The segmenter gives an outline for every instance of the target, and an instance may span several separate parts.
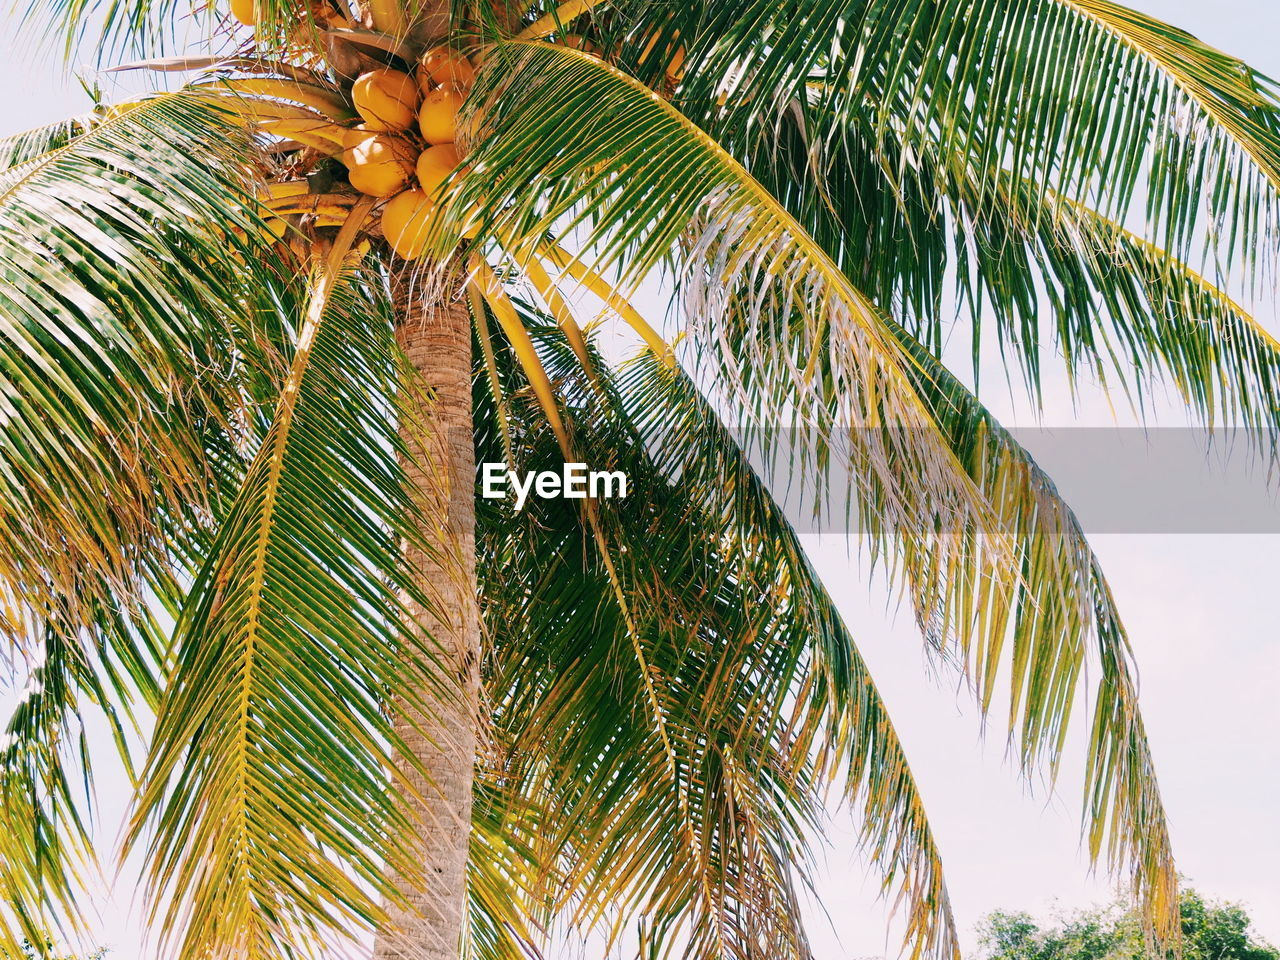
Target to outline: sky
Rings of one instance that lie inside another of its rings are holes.
[[[1181,872],[1207,896],[1243,903],[1261,935],[1280,945],[1280,717],[1280,610],[1275,602],[1280,543],[1277,534],[1198,534],[1108,533],[1091,536],[1130,632],[1141,671],[1141,699]],[[893,607],[886,583],[869,573],[846,538],[829,534],[805,538],[888,703],[916,775],[939,842],[964,944],[974,947],[978,922],[989,910],[1024,910],[1043,917],[1109,900],[1114,890],[1105,876],[1091,875],[1080,842],[1079,764],[1065,768],[1056,792],[1021,782],[995,725],[984,738],[967,693],[930,672],[910,614]],[[817,891],[826,909],[810,908],[815,951],[820,960],[897,956],[877,882],[856,853],[851,819],[837,811],[822,843]],[[54,54],[28,46],[15,16],[0,31],[0,136],[86,110],[90,101]],[[1135,0],[1138,9],[1179,26],[1273,76],[1280,76],[1280,6],[1269,0]],[[132,871],[126,869],[103,909],[94,940],[113,947],[112,957],[127,960],[140,955],[143,925],[132,906]],[[1049,427],[1133,425],[1133,418],[1115,413],[1096,390],[1073,402],[1062,377],[1050,377],[1041,422]],[[123,783],[99,781],[103,836],[110,845],[127,799]],[[1009,426],[1034,426],[1037,419],[1021,399],[991,389],[982,399]],[[1197,480],[1203,496],[1236,496],[1240,482],[1210,468]],[[1181,427],[1187,420],[1176,404],[1167,403],[1148,417],[1149,425]],[[136,74],[119,80],[84,69],[84,78],[126,93],[140,82]],[[1280,335],[1274,299],[1256,306],[1257,319]],[[1129,460],[1093,480],[1124,487]],[[1272,496],[1261,477],[1244,482],[1261,501]]]

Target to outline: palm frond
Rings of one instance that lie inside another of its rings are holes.
[[[32,627],[55,614],[67,627],[91,629],[99,606],[138,610],[147,587],[165,593],[167,557],[207,508],[218,452],[209,424],[223,422],[240,401],[231,367],[241,285],[254,271],[254,216],[244,208],[245,140],[219,115],[187,95],[159,97],[0,174],[0,332],[4,428],[0,448],[0,579],[23,606]]]
[[[1041,361],[1038,343],[1051,337],[1074,380],[1084,371],[1106,386],[1123,389],[1132,403],[1141,409],[1155,386],[1166,383],[1207,427],[1242,426],[1265,452],[1274,455],[1280,430],[1280,408],[1275,401],[1280,380],[1280,343],[1219,286],[1157,245],[1085,205],[1005,177],[983,203],[971,192],[957,202],[966,218],[973,256],[965,266],[967,291],[974,299],[976,316],[989,311],[1005,339],[1020,344],[1018,353],[1031,384],[1037,384]],[[1039,291],[1047,294],[1052,310],[1053,331],[1043,329],[1030,305]]]
[[[257,53],[289,55],[297,52],[298,27],[310,34],[307,41],[322,47],[329,24],[316,16],[321,7],[284,0],[255,0],[256,26],[247,32],[225,2],[212,2],[193,8],[172,0],[25,0],[16,11],[23,25],[69,60],[78,56],[103,67],[131,69],[179,70],[209,65],[209,61],[233,61],[242,50],[246,34],[251,33]],[[121,59],[138,58],[136,62],[120,66]]]
[[[1114,873],[1126,874],[1149,930],[1164,944],[1178,943],[1178,883],[1165,812],[1139,706],[1130,643],[1102,569],[1073,513],[1032,458],[952,374],[904,331],[900,338],[920,363],[919,385],[959,456],[998,511],[1005,529],[1016,532],[1023,583],[1012,616],[1008,734],[1026,774],[1045,762],[1055,781],[1063,756],[1070,715],[1090,666],[1096,670],[1084,791],[1084,832],[1092,860],[1105,861]],[[959,656],[985,715],[996,691],[998,672],[1004,667],[1002,637],[989,647],[959,636]]]
[[[402,542],[417,542],[416,509],[403,480],[392,400],[400,371],[387,303],[371,296],[376,284],[343,261],[346,234],[295,290],[263,291],[262,309],[277,309],[295,344],[277,394],[275,413],[182,608],[131,843],[147,841],[157,921],[183,958],[261,958],[318,956],[385,919],[377,897],[400,903],[393,877],[414,878],[414,830],[408,814],[403,749],[383,706],[393,697],[420,717],[429,691],[445,696],[432,668],[434,648],[416,636],[405,603],[431,608],[408,572]]]
[[[0,171],[5,171],[66,145],[86,130],[89,124],[85,119],[71,118],[29,130],[0,139]]]
[[[79,652],[51,626],[46,626],[39,664],[33,668],[0,740],[0,814],[6,829],[0,833],[0,886],[5,895],[0,911],[0,952],[16,957],[22,955],[22,941],[42,943],[53,922],[81,923],[81,913],[76,906],[76,875],[92,865],[90,836],[82,813],[83,799],[77,793],[77,767],[88,778],[88,754],[78,736],[77,685],[72,660]]]
[[[503,186],[490,194],[495,235],[535,235],[555,227],[585,231],[582,257],[624,269],[623,280],[665,261],[670,248],[692,327],[695,353],[715,407],[743,419],[747,448],[766,456],[766,477],[789,476],[813,466],[802,493],[827,495],[824,477],[835,467],[850,470],[852,509],[864,528],[891,550],[891,570],[907,584],[922,628],[937,650],[957,649],[984,709],[989,707],[1000,665],[1011,657],[1013,706],[1027,768],[1044,759],[1054,771],[1084,664],[1093,659],[1109,679],[1099,691],[1098,744],[1111,745],[1092,774],[1088,826],[1095,855],[1105,834],[1114,866],[1125,863],[1161,937],[1176,937],[1176,899],[1167,895],[1174,876],[1162,810],[1153,782],[1135,703],[1126,642],[1086,544],[1067,511],[1020,450],[968,446],[983,411],[926,351],[851,286],[831,259],[773,199],[716,145],[638,83],[580,53],[519,47],[512,87],[495,90],[483,109],[495,132],[477,151],[478,162]],[[944,475],[956,465],[979,494],[982,532],[1011,547],[1019,571],[1012,577],[975,572],[976,548],[937,488],[919,491],[922,461]],[[926,531],[898,512],[891,498],[900,494],[927,514]],[[530,190],[502,173],[520,157],[520,169],[547,172]],[[1187,367],[1170,355],[1169,368],[1189,381],[1226,365]],[[1177,278],[1150,261],[1129,270],[1144,280]],[[543,85],[576,92],[547,108]],[[886,446],[867,456],[857,445],[878,442],[882,429],[891,434]],[[776,430],[789,427],[798,439],[790,448],[777,445]],[[1145,310],[1169,290],[1143,287]],[[945,444],[946,458],[931,459],[937,437]],[[896,471],[909,462],[916,484]],[[866,335],[852,336],[850,327],[862,322]],[[805,450],[813,433],[820,437],[812,453]],[[884,365],[867,369],[869,354]],[[1111,291],[1120,303],[1125,287]]]
[[[766,172],[788,207],[858,283],[936,354],[958,324],[948,323],[944,302],[954,294],[972,325],[975,374],[984,331],[994,326],[1000,346],[1016,359],[1033,394],[1038,394],[1045,345],[1053,341],[1073,380],[1090,373],[1102,384],[1123,389],[1135,405],[1143,405],[1154,381],[1166,380],[1207,424],[1230,423],[1253,427],[1267,444],[1276,430],[1273,396],[1276,356],[1274,340],[1216,283],[1137,232],[1084,203],[1004,169],[982,174],[975,155],[951,152],[955,146],[937,137],[927,143],[876,137],[871,109],[848,120],[840,141],[808,167],[811,147],[794,118],[782,122],[778,161]],[[910,156],[910,174],[897,178],[898,159]]]
[[[795,747],[817,753],[817,782],[836,775],[859,815],[864,851],[882,874],[883,890],[907,920],[904,945],[913,956],[956,957],[959,948],[939,853],[919,792],[886,708],[853,639],[779,507],[732,434],[686,374],[661,362],[661,355],[640,357],[623,377],[620,391],[648,450],[653,452],[663,476],[680,477],[676,496],[701,505],[711,519],[711,533],[738,559],[767,569],[774,563],[784,572],[771,592],[773,597],[788,596],[778,613],[796,633],[783,629],[778,639],[796,646],[807,633],[812,672],[805,679],[808,712],[801,721],[793,714]],[[741,589],[763,581],[735,573]]]
[[[957,945],[938,856],[910,770],[862,660],[780,511],[690,382],[660,360],[640,360],[616,380],[597,362],[595,378],[583,373],[573,348],[530,317],[554,381],[566,402],[575,455],[603,468],[625,470],[636,490],[626,501],[598,501],[600,538],[571,501],[539,501],[520,513],[481,501],[481,573],[492,659],[486,686],[494,700],[496,763],[504,788],[540,809],[540,841],[530,853],[542,864],[544,896],[588,928],[601,924],[617,938],[642,914],[648,956],[809,956],[794,897],[806,880],[805,828],[822,820],[822,790],[839,778],[862,809],[866,849],[885,875],[885,889],[903,905],[913,955],[954,957]],[[565,458],[557,439],[521,416],[515,469],[559,469]],[[501,449],[501,433],[488,404],[477,413],[482,446]],[[518,369],[509,361],[504,393],[530,406]]]
[[[1004,348],[1021,362],[1032,395],[1039,395],[1044,335],[1056,331],[1073,375],[1088,364],[1127,387],[1143,387],[1145,374],[1172,359],[1177,331],[1192,328],[1169,319],[1197,303],[1177,297],[1179,287],[1222,288],[1241,254],[1247,279],[1263,275],[1247,268],[1275,248],[1273,214],[1280,187],[1280,89],[1257,71],[1168,24],[1107,0],[1038,0],[1030,4],[949,0],[818,2],[795,8],[760,2],[661,6],[623,0],[618,18],[593,29],[606,54],[663,90],[645,55],[656,38],[678,38],[689,53],[672,103],[710,133],[784,204],[868,296],[938,351],[945,335],[948,294],[954,291],[974,326],[975,375],[982,327],[994,324]],[[1135,324],[1110,343],[1093,330],[1108,310],[1111,324]],[[1039,285],[1048,279],[1057,331],[1037,328],[1046,315]],[[1151,246],[1135,258],[1151,265],[1159,251],[1168,251],[1165,265],[1139,268],[1126,250],[1134,242]],[[1124,271],[1117,291],[1107,289],[1103,267]],[[1199,380],[1232,379],[1237,371],[1204,369]],[[1249,391],[1262,382],[1244,377],[1235,389]],[[1081,226],[1086,211],[1098,226]]]
[[[1280,98],[1274,83],[1243,63],[1164,23],[1109,0],[1039,0],[1023,5],[997,0],[914,0],[910,2],[821,0],[798,9],[757,2],[730,5],[696,4],[679,12],[634,10],[640,19],[673,24],[691,40],[680,100],[682,107],[753,167],[772,163],[772,135],[790,112],[801,114],[819,172],[822,152],[837,148],[849,117],[871,108],[877,140],[883,136],[921,147],[942,139],[948,151],[974,156],[976,179],[1003,169],[1123,221],[1130,212],[1149,217],[1158,241],[1181,257],[1206,238],[1225,255],[1236,249],[1247,256],[1273,248],[1271,214],[1280,184]],[[899,180],[910,176],[908,150],[888,173]]]
[[[546,903],[537,901],[537,891],[550,885],[543,871],[551,866],[540,860],[535,851],[546,826],[540,808],[522,795],[520,782],[513,782],[505,774],[503,758],[492,751],[478,762],[472,817],[471,852],[467,867],[467,926],[461,953],[464,960],[543,960],[537,944],[545,939],[550,913]]]
[[[131,763],[123,730],[136,704],[155,705],[163,641],[147,603],[174,601],[180,554],[216,499],[223,470],[216,460],[230,451],[224,423],[241,401],[233,367],[238,291],[254,270],[253,215],[243,212],[244,140],[222,115],[183,94],[145,100],[117,117],[55,125],[8,140],[3,148],[9,164],[0,177],[0,341],[0,420],[0,596],[4,596],[3,643],[39,665],[44,690],[18,712],[6,761],[4,800],[15,849],[6,855],[5,895],[18,917],[35,918],[44,907],[55,907],[75,922],[74,872],[88,853],[63,763],[75,752],[68,742],[74,707],[87,702],[106,712],[125,765]]]
[[[547,45],[511,44],[490,62],[506,57],[501,89],[477,90],[496,135],[478,146],[474,164],[492,178],[493,190],[467,178],[453,199],[461,210],[480,203],[490,214],[496,237],[536,237],[547,230],[581,224],[590,235],[583,245],[599,274],[621,265],[623,291],[671,257],[677,267],[697,345],[711,355],[725,393],[751,419],[772,428],[784,422],[805,423],[813,442],[811,462],[842,456],[857,481],[859,514],[905,541],[929,545],[930,560],[957,589],[992,577],[1008,585],[1017,575],[1003,565],[999,528],[985,523],[985,506],[916,395],[905,366],[910,364],[874,308],[772,197],[709,138],[639,83],[586,54]],[[545,90],[570,91],[548,101]]]

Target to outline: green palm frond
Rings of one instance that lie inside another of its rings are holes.
[[[569,218],[590,229],[585,247],[601,272],[622,265],[624,288],[673,258],[698,347],[710,354],[724,394],[753,421],[770,427],[806,423],[815,461],[842,456],[860,486],[857,510],[904,540],[930,544],[934,564],[959,584],[990,576],[1007,582],[999,536],[975,539],[975,530],[995,530],[984,523],[986,507],[913,391],[906,358],[875,309],[774,198],[710,139],[642,85],[586,54],[546,45],[513,44],[493,58],[508,60],[502,88],[484,108],[500,133],[479,146],[474,163],[496,182],[493,188],[468,177],[454,199],[460,210],[481,202],[495,219],[490,228],[499,237],[535,237]],[[570,91],[547,102],[546,89]],[[936,537],[939,528],[957,536]]]
[[[745,604],[778,602],[778,642],[791,646],[808,645],[811,658],[807,707],[808,716],[796,719],[806,708],[797,705],[788,721],[806,733],[795,733],[797,750],[806,747],[817,754],[817,782],[838,778],[859,816],[864,851],[881,872],[884,893],[906,917],[905,945],[913,956],[955,957],[959,949],[938,850],[919,791],[885,707],[858,649],[780,508],[728,429],[686,375],[649,355],[636,360],[620,380],[620,392],[646,447],[656,459],[661,477],[680,477],[672,499],[698,504],[710,519],[709,539],[716,538],[737,562],[727,565],[735,577],[739,563],[755,568],[751,577],[736,576]],[[773,587],[750,597],[748,585],[765,583],[781,572]]]
[[[64,57],[70,59],[77,54],[88,51],[101,63],[119,55],[152,56],[172,52],[177,34],[177,24],[184,19],[198,31],[213,39],[219,15],[213,5],[198,10],[182,7],[171,0],[28,0],[14,9],[26,27],[40,30],[46,43],[56,43]]]
[[[383,703],[390,692],[421,715],[427,690],[437,690],[431,645],[416,637],[404,603],[430,604],[414,590],[400,544],[417,540],[415,507],[402,480],[391,400],[400,370],[385,301],[372,298],[370,279],[342,262],[341,244],[293,290],[263,290],[260,309],[281,311],[280,322],[293,329],[295,347],[277,391],[275,413],[182,608],[174,640],[173,664],[162,699],[132,842],[147,842],[158,919],[183,958],[316,956],[383,918],[377,897],[397,898],[391,875],[414,876],[401,752]]]
[[[175,598],[174,555],[199,524],[220,470],[210,461],[228,450],[210,430],[237,402],[228,349],[252,246],[234,232],[256,222],[241,210],[245,141],[223,118],[186,95],[168,95],[142,102],[125,114],[93,124],[71,122],[20,135],[0,147],[9,164],[0,176],[0,452],[0,624],[7,656],[20,647],[41,676],[42,691],[13,718],[2,796],[15,849],[5,853],[5,886],[19,915],[31,918],[53,902],[74,922],[73,874],[87,853],[78,796],[69,790],[69,728],[81,703],[105,710],[125,764],[130,762],[123,729],[136,704],[155,705],[163,640],[147,604]]]
[[[535,854],[545,872],[543,896],[563,905],[584,928],[603,923],[616,938],[641,915],[652,956],[809,956],[794,897],[806,882],[805,829],[822,821],[822,792],[841,781],[861,809],[867,853],[884,873],[885,891],[903,906],[912,954],[951,958],[958,949],[937,851],[909,767],[858,652],[777,506],[690,382],[660,360],[641,359],[615,380],[599,362],[586,378],[571,347],[546,331],[539,333],[553,378],[566,395],[576,456],[627,473],[634,488],[628,501],[599,503],[603,540],[594,538],[581,511],[565,500],[530,504],[522,514],[482,503],[482,584],[493,657],[490,677],[501,782],[544,810]],[[565,459],[550,432],[515,428],[517,469],[558,469]],[[483,454],[499,460],[503,442],[493,406],[478,408]],[[517,375],[507,373],[504,394],[527,396]]]
[[[892,548],[891,570],[904,578],[925,634],[941,650],[956,647],[986,709],[1008,640],[1012,636],[1012,698],[1020,720],[1025,759],[1055,761],[1093,636],[1111,684],[1100,692],[1111,724],[1098,736],[1115,747],[1103,762],[1117,786],[1101,788],[1109,801],[1125,795],[1130,801],[1088,821],[1091,834],[1109,836],[1116,862],[1132,864],[1136,886],[1163,936],[1176,936],[1176,899],[1167,897],[1172,868],[1158,795],[1140,792],[1149,761],[1134,706],[1126,645],[1109,608],[1077,594],[1078,573],[1094,576],[1092,556],[1049,487],[1017,477],[1029,468],[1021,451],[976,454],[962,442],[979,420],[972,398],[919,345],[854,289],[832,260],[759,184],[700,131],[632,79],[577,52],[521,45],[508,67],[515,76],[483,105],[497,133],[479,146],[477,161],[501,186],[489,195],[496,236],[528,235],[576,226],[587,233],[583,256],[624,269],[624,283],[672,257],[692,325],[694,349],[716,405],[744,419],[748,448],[765,455],[767,477],[800,465],[817,467],[812,493],[824,494],[822,476],[832,467],[851,471],[853,510],[864,528]],[[980,529],[1013,551],[1017,573],[1007,577],[998,564],[975,576],[981,561],[956,514],[954,470],[978,493]],[[764,426],[796,428],[801,451],[774,445]],[[574,91],[548,107],[543,89]],[[541,171],[529,181],[503,172],[516,169]],[[909,501],[924,527],[896,508]],[[1095,816],[1108,802],[1094,798],[1089,807]],[[1221,377],[1225,361],[1216,358],[1212,368]],[[934,457],[939,440],[946,456]]]
[[[39,666],[35,666],[0,739],[0,813],[6,828],[0,832],[0,888],[5,892],[4,909],[0,911],[0,953],[20,957],[23,941],[42,942],[53,919],[76,924],[81,920],[75,901],[74,878],[92,864],[90,837],[76,790],[77,777],[73,762],[88,775],[88,754],[78,739],[77,684],[71,659],[79,654],[51,625],[47,628]]]
[[[1016,4],[1001,0],[914,0],[910,2],[822,0],[797,8],[758,1],[739,5],[696,4],[675,13],[636,3],[636,16],[672,24],[688,39],[690,54],[679,101],[689,115],[721,138],[737,156],[768,166],[774,131],[790,110],[801,113],[819,174],[824,152],[837,149],[849,118],[871,107],[876,134],[922,147],[941,138],[949,152],[973,153],[976,177],[1003,169],[1123,220],[1128,212],[1147,215],[1159,231],[1159,242],[1181,256],[1209,230],[1223,251],[1255,252],[1272,225],[1269,214],[1280,187],[1280,101],[1273,81],[1176,28],[1109,0],[1039,0]],[[889,174],[902,180],[912,175],[907,151]]]
[[[85,735],[89,722],[106,722],[130,782],[135,779],[130,742],[139,729],[131,704],[133,700],[155,701],[154,662],[162,633],[149,618],[138,619],[116,608],[102,607],[94,635],[103,638],[132,637],[133,643],[87,643],[84,633],[53,620],[42,623],[38,644],[31,644],[25,656],[28,677],[0,738],[0,813],[7,828],[0,836],[0,888],[6,892],[0,912],[0,948],[18,957],[22,939],[38,944],[58,924],[82,933],[88,920],[82,907],[83,884],[100,870],[90,830],[94,809],[93,779],[104,758],[92,758]],[[147,662],[138,663],[120,655],[145,651]]]
[[[1132,388],[1155,368],[1169,368],[1180,389],[1194,393],[1214,379],[1235,380],[1236,394],[1265,392],[1267,350],[1256,351],[1254,333],[1241,351],[1222,351],[1230,366],[1246,356],[1255,369],[1222,373],[1212,352],[1178,358],[1177,336],[1192,333],[1203,308],[1213,320],[1242,311],[1217,294],[1237,252],[1251,259],[1272,249],[1272,213],[1280,184],[1280,92],[1268,78],[1174,27],[1108,0],[1039,0],[1029,5],[1003,1],[817,2],[795,7],[764,3],[664,5],[622,3],[623,17],[596,19],[592,36],[647,82],[659,82],[640,54],[655,36],[678,36],[689,53],[673,104],[712,135],[783,203],[867,295],[938,351],[947,330],[945,306],[953,289],[973,321],[975,362],[981,327],[992,324],[1038,393],[1044,335],[1055,331],[1073,374],[1086,365]],[[1044,330],[1040,285],[1048,280],[1056,330]],[[1199,279],[1190,265],[1201,255],[1214,258],[1216,272]],[[1099,318],[1119,328],[1113,342],[1096,329]],[[1112,270],[1122,271],[1115,291],[1108,281]],[[1199,370],[1170,369],[1193,361]]]
[[[557,868],[538,856],[537,847],[546,827],[541,808],[521,792],[522,784],[507,777],[503,759],[497,751],[491,751],[478,762],[472,818],[471,854],[467,866],[467,931],[460,953],[465,960],[543,960],[538,944],[545,939],[553,915],[546,902],[537,900],[537,890],[557,886],[546,874]]]
[[[1165,813],[1139,707],[1130,643],[1101,567],[1075,517],[1034,460],[947,369],[903,331],[900,339],[920,363],[919,385],[957,453],[1000,514],[1003,527],[1016,534],[1024,587],[1016,597],[1008,665],[1012,676],[1007,730],[1026,774],[1045,761],[1055,781],[1063,756],[1070,714],[1090,665],[1097,671],[1092,703],[1090,754],[1084,784],[1084,831],[1092,860],[1105,861],[1113,872],[1125,875],[1149,925],[1163,942],[1177,942],[1178,883]],[[959,635],[959,658],[974,683],[984,714],[990,708],[1001,668],[1003,644],[982,647]]]
[[[252,271],[252,245],[235,234],[257,223],[242,207],[246,142],[229,123],[190,96],[161,96],[0,174],[0,331],[4,429],[0,445],[0,579],[23,607],[30,626],[54,615],[70,628],[92,629],[98,605],[136,610],[147,587],[165,592],[167,555],[204,508],[218,450],[209,427],[239,402],[229,368],[241,286]]]
[[[1048,338],[1028,306],[1039,291],[1045,291],[1052,306],[1052,337],[1074,379],[1085,371],[1104,384],[1122,387],[1134,405],[1142,408],[1158,383],[1173,386],[1185,406],[1209,426],[1247,426],[1260,446],[1274,453],[1280,424],[1277,389],[1280,384],[1280,343],[1218,285],[1151,242],[1087,206],[1007,177],[980,207],[972,193],[959,200],[974,237],[970,293],[989,308],[1005,339],[1017,343],[1030,382],[1037,385],[1041,361],[1037,343]]]
[[[66,145],[73,139],[83,133],[89,125],[86,119],[72,118],[29,130],[0,139],[0,171],[6,171]]]
[[[1123,388],[1134,404],[1142,405],[1153,382],[1165,378],[1207,424],[1237,423],[1274,435],[1275,342],[1221,287],[1151,241],[1078,200],[1003,170],[983,175],[974,156],[949,152],[947,143],[874,142],[873,117],[865,110],[823,162],[824,175],[806,169],[808,145],[794,120],[786,120],[779,150],[783,157],[768,173],[786,204],[857,282],[937,355],[953,325],[947,323],[944,302],[951,292],[965,306],[973,328],[975,367],[983,331],[994,326],[1001,344],[1021,365],[1030,389],[1039,392],[1044,344],[1053,341],[1073,378],[1090,372],[1102,383]],[[894,179],[895,157],[911,155],[911,175]]]

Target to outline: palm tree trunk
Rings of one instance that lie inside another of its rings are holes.
[[[419,627],[437,642],[457,697],[431,697],[431,717],[421,718],[422,732],[402,720],[397,729],[422,763],[427,777],[415,776],[413,784],[424,801],[416,806],[423,872],[420,884],[397,878],[398,888],[406,894],[410,908],[390,907],[392,928],[378,935],[375,960],[457,960],[464,916],[465,876],[470,831],[473,772],[476,753],[479,687],[479,634],[474,546],[474,448],[471,405],[471,334],[469,313],[452,282],[441,295],[424,296],[423,288],[406,275],[393,282],[399,342],[420,379],[406,390],[408,413],[403,431],[409,449],[408,476],[431,519],[430,542],[437,546],[438,556],[414,549],[410,557],[435,610],[414,610]]]

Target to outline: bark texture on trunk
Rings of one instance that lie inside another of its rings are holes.
[[[403,878],[396,878],[412,909],[391,908],[392,928],[378,935],[374,960],[458,960],[464,913],[465,874],[470,833],[473,774],[476,753],[479,691],[479,621],[476,601],[474,483],[475,470],[471,402],[471,335],[469,314],[453,283],[438,295],[424,296],[424,288],[406,276],[393,282],[398,339],[420,379],[407,393],[410,410],[405,432],[412,456],[408,476],[433,521],[429,539],[437,547],[438,556],[414,549],[409,556],[436,610],[414,610],[418,625],[435,640],[460,696],[436,703],[431,718],[422,720],[425,735],[403,721],[397,727],[429,775],[415,777],[414,786],[425,800],[414,813],[420,821],[422,884],[412,886]]]

